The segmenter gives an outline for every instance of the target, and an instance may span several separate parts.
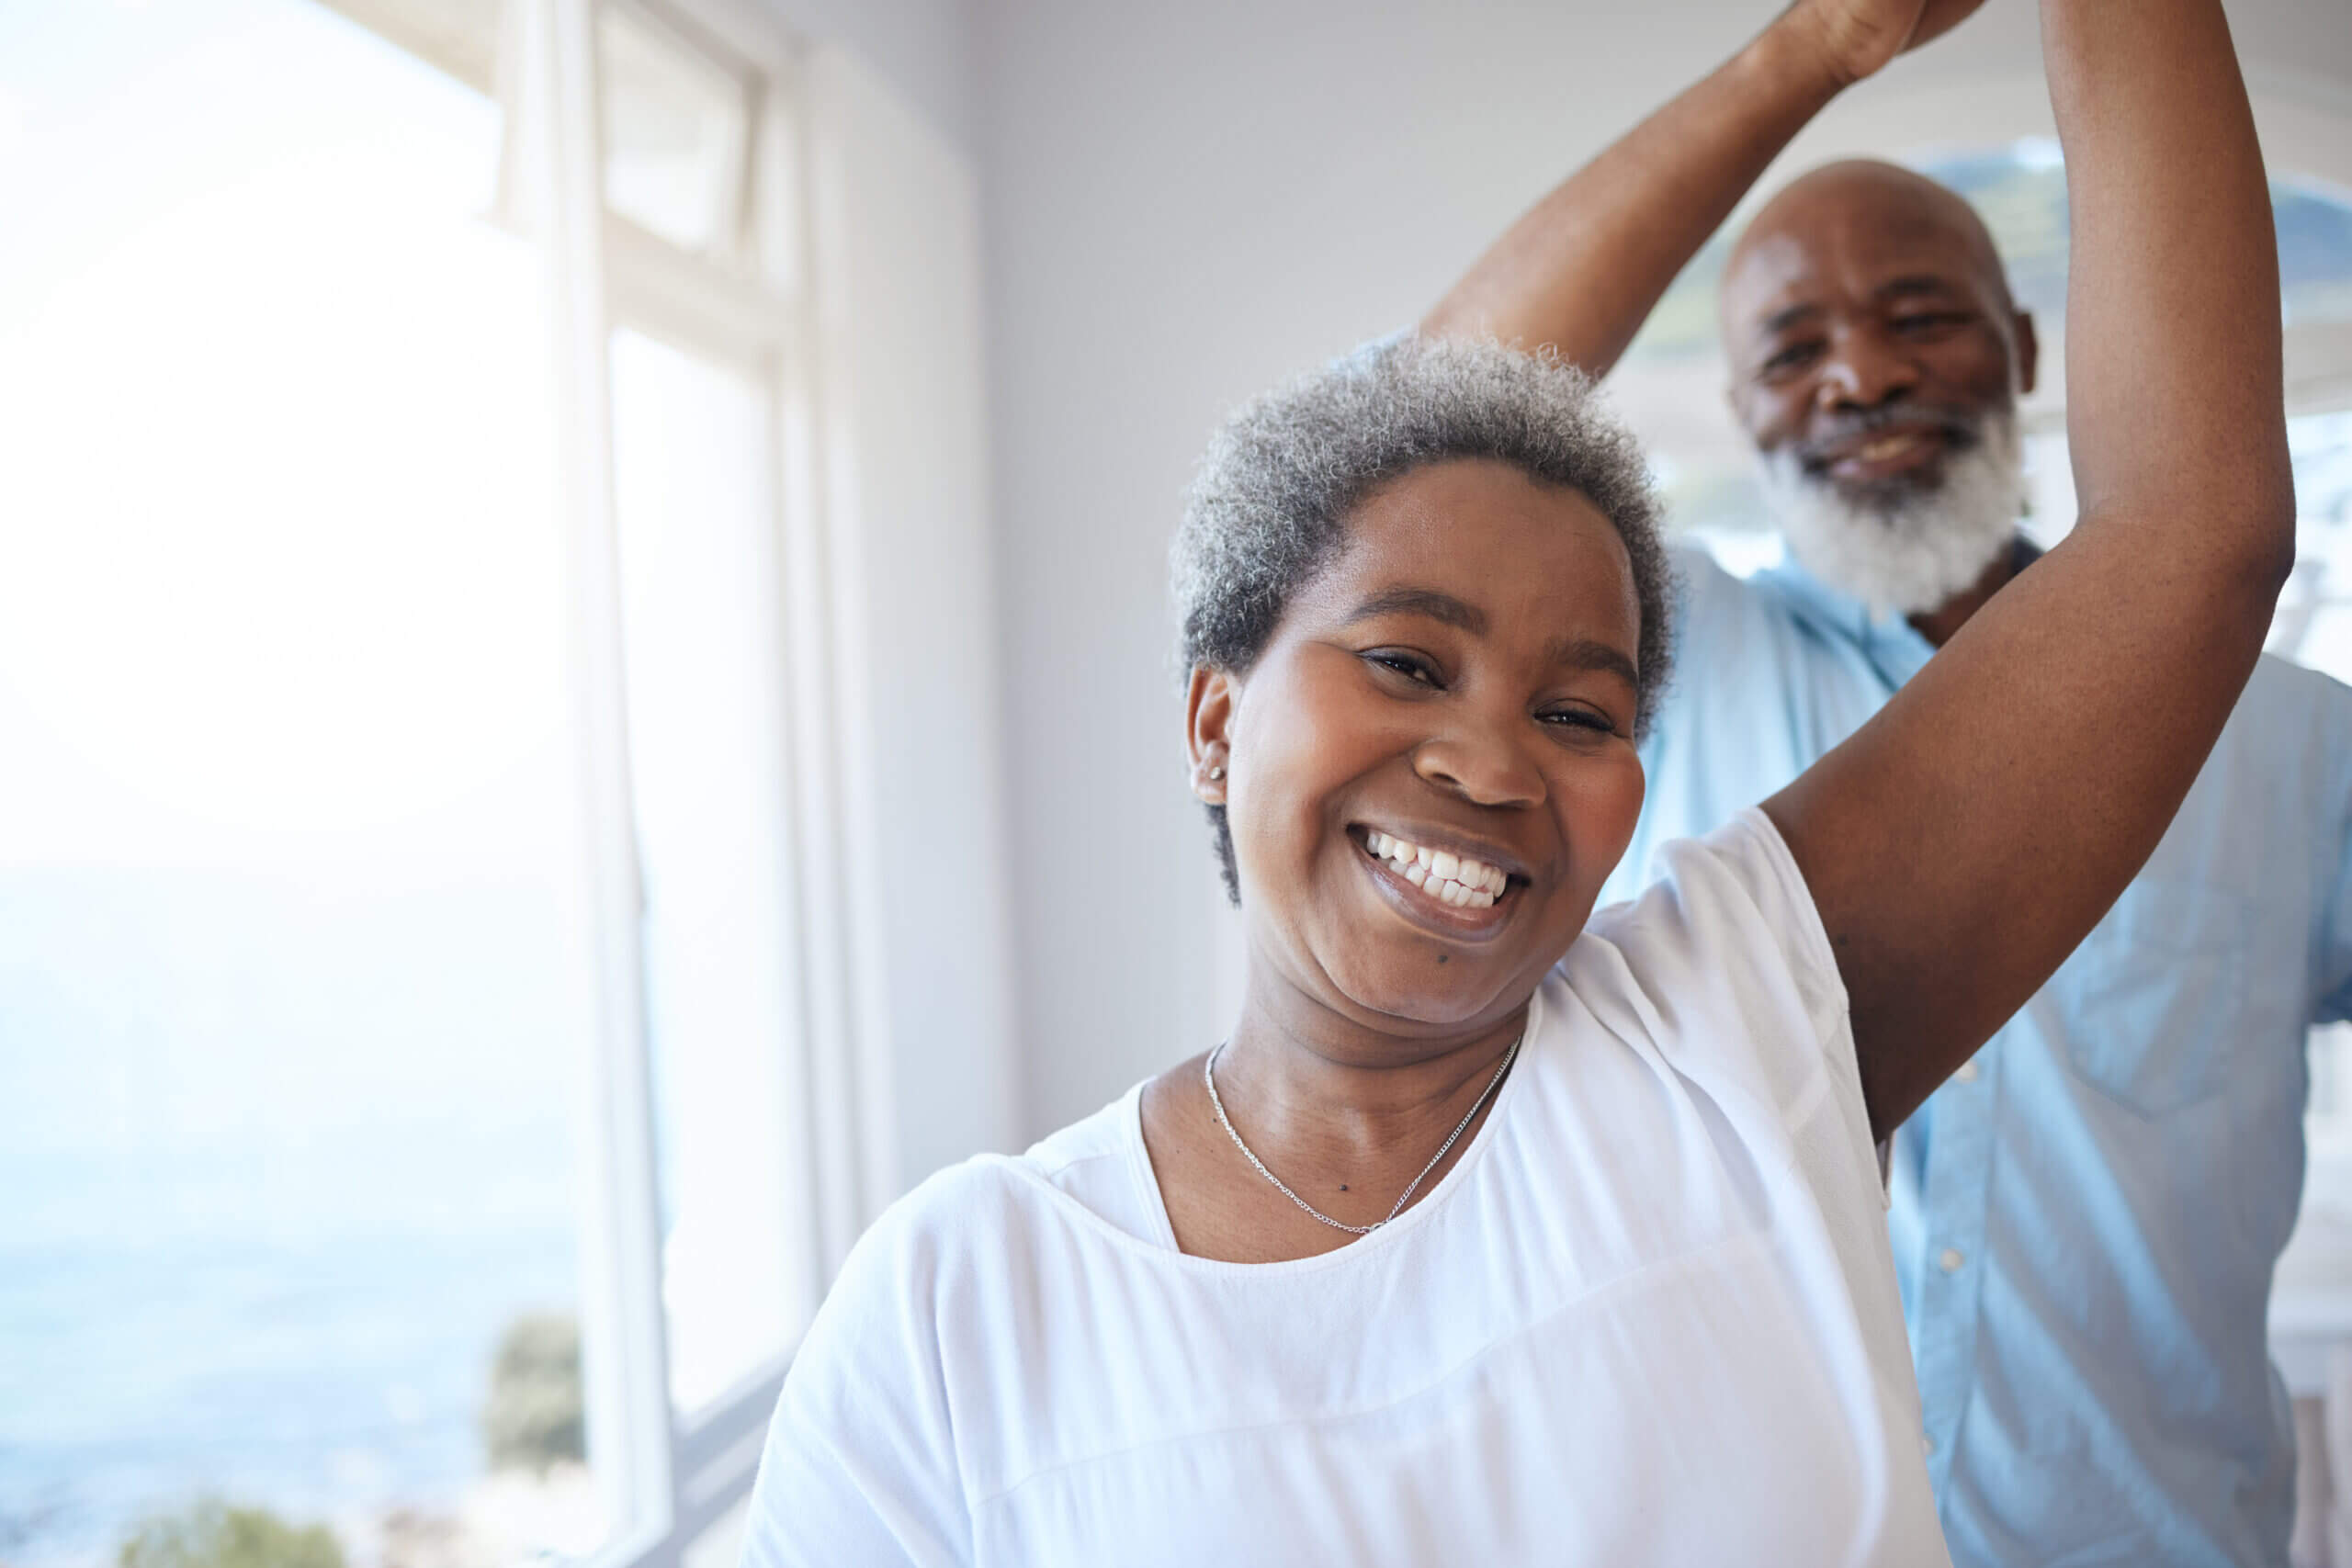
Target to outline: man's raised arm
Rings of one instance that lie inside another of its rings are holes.
[[[1793,135],[1843,87],[1876,71],[1894,55],[1939,35],[1977,7],[1976,0],[1799,0],[1729,62],[1680,95],[1564,182],[1514,224],[1420,323],[1424,334],[1492,337],[1532,350],[1549,346],[1596,378],[1609,371],[1670,283]]]
[[[1804,870],[1838,956],[1874,1126],[1890,1130],[2038,987],[2113,901],[2154,849],[2215,741],[2256,660],[2293,551],[2293,500],[2284,437],[2277,254],[2260,153],[2220,0],[2042,0],[2044,58],[2068,173],[2073,230],[2068,299],[2068,426],[2081,517],[2069,537],[1996,596],[1871,722],[1766,805]]]

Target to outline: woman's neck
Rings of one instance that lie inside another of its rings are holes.
[[[1430,1156],[1487,1084],[1526,1024],[1528,1003],[1498,1019],[1449,1034],[1402,1036],[1366,1027],[1317,1008],[1266,1002],[1254,985],[1228,1041],[1216,1058],[1216,1081],[1236,1130],[1271,1167],[1278,1152],[1300,1165],[1343,1165],[1376,1185],[1378,1170],[1407,1168],[1398,1189]]]
[[[1141,1111],[1146,1147],[1178,1246],[1187,1253],[1237,1262],[1275,1262],[1329,1252],[1357,1238],[1302,1210],[1251,1163],[1252,1156],[1317,1213],[1348,1226],[1367,1226],[1388,1218],[1409,1190],[1411,1205],[1426,1200],[1471,1148],[1501,1092],[1487,1093],[1527,1023],[1527,1006],[1453,1033],[1431,1037],[1395,1036],[1340,1019],[1299,1016],[1261,1005],[1253,994],[1227,1043],[1215,1056],[1215,1080],[1226,1117],[1220,1122],[1205,1080],[1205,1053],[1147,1084]]]

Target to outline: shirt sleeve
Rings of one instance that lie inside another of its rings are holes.
[[[1801,870],[1770,818],[1752,806],[1704,838],[1671,841],[1659,853],[1659,879],[1634,902],[1598,912],[1564,964],[1568,986],[1601,1024],[1637,1051],[1659,1056],[1691,1095],[1710,1102],[1730,1135],[1750,1150],[1776,1149],[1811,1192],[1849,1288],[1871,1322],[1893,1327],[1886,1365],[1903,1362],[1902,1318],[1885,1224],[1885,1179],[1861,1087],[1846,994],[1831,943]]]
[[[1755,911],[1779,961],[1784,964],[1824,1044],[1834,1036],[1848,1034],[1848,998],[1829,937],[1802,872],[1775,825],[1759,807],[1750,806],[1702,840],[1754,901]]]
[[[855,1247],[795,1357],[775,1414],[750,1508],[741,1568],[834,1568],[850,1563],[885,1568],[953,1568],[970,1561],[970,1524],[952,1438],[931,1315],[937,1293],[922,1228],[888,1214]]]
[[[1850,1139],[1856,1164],[1875,1175],[1878,1164],[1862,1101],[1845,990],[1829,940],[1801,871],[1777,829],[1761,810],[1750,806],[1706,837],[1671,841],[1658,852],[1658,880],[1632,903],[1597,913],[1588,930],[1602,945],[1587,954],[1582,942],[1569,953],[1570,983],[1590,1001],[1623,995],[1630,1007],[1620,1026],[1645,1035],[1694,1079],[1767,1097],[1792,1126],[1815,1117],[1826,1089]],[[1573,970],[1592,963],[1608,966],[1583,976]]]

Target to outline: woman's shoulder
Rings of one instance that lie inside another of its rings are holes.
[[[1033,1222],[1038,1200],[1035,1183],[1015,1157],[985,1152],[937,1171],[890,1203],[876,1217],[844,1260],[833,1293],[876,1290],[899,1296],[928,1287],[944,1269],[954,1269]]]
[[[1095,1212],[1124,1178],[1136,1090],[1131,1089],[1110,1104],[1040,1140],[1019,1156],[983,1152],[937,1171],[890,1204],[874,1222],[846,1261],[835,1290],[877,1289],[896,1294],[929,1288],[943,1276],[1003,1259],[1010,1248],[1029,1253],[1046,1234],[1061,1234],[1080,1246],[1105,1221],[1116,1225],[1116,1217]]]
[[[1712,833],[1667,844],[1657,852],[1657,877],[1635,897],[1597,911],[1560,967],[1566,985],[1597,1011],[1613,1001],[1661,1043],[1684,1037],[1728,1039],[1726,1029],[1758,1045],[1797,1035],[1817,1050],[1845,1030],[1848,1003],[1831,945],[1801,871],[1775,827],[1761,809],[1751,807]]]

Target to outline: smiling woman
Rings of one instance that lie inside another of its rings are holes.
[[[2046,0],[2047,62],[2077,185],[2075,457],[2086,517],[1849,741],[1712,835],[1667,847],[1647,891],[1594,909],[1641,809],[1639,734],[1668,663],[1668,587],[1636,457],[1573,368],[1490,343],[1379,344],[1245,407],[1212,445],[1176,554],[1192,791],[1209,808],[1247,934],[1247,987],[1229,1037],[1014,1158],[984,1156],[938,1175],[887,1213],[853,1253],[787,1374],[752,1514],[748,1563],[943,1563],[1943,1562],[1873,1146],[2047,978],[2145,861],[2247,680],[2290,552],[2277,307],[2257,153],[2217,0],[2148,0],[2123,28],[2111,6]],[[1965,14],[1967,0],[1800,0],[1738,62],[1679,98],[1576,179],[1657,181],[1688,214],[1574,229],[1613,260],[1571,291],[1563,342],[1604,360],[1770,155],[1836,89]],[[2139,231],[2191,236],[2154,256]]]

